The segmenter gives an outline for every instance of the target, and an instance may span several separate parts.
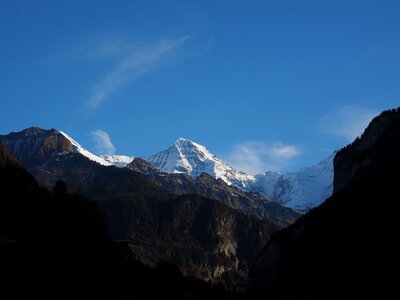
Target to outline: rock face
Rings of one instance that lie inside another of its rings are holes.
[[[267,241],[270,235],[300,215],[277,204],[266,204],[265,215],[263,219],[239,208],[243,201],[254,201],[254,211],[258,211],[256,205],[269,200],[259,195],[248,196],[243,192],[227,185],[204,174],[195,179],[186,175],[176,174],[171,175],[156,171],[143,161],[135,159],[128,169],[100,165],[77,150],[68,138],[54,130],[47,131],[35,129],[0,137],[2,141],[14,151],[17,158],[24,162],[35,177],[43,186],[52,186],[59,180],[63,180],[71,192],[77,192],[96,200],[106,215],[110,235],[113,239],[126,241],[137,259],[149,265],[155,265],[161,260],[177,265],[183,274],[224,283],[228,286],[244,284],[249,268],[257,253]],[[228,206],[221,199],[228,194],[232,204]],[[267,219],[270,214],[275,216],[275,221]],[[170,186],[170,190],[166,191],[163,186]],[[219,200],[208,198],[216,196]],[[262,201],[256,201],[258,196]]]
[[[343,149],[335,156],[334,161],[335,171],[333,189],[334,187],[334,192],[338,192],[348,185],[351,180],[363,174],[363,170],[368,168],[372,165],[376,165],[376,157],[371,155],[375,150],[376,145],[379,144],[381,139],[386,135],[390,134],[389,130],[396,130],[396,125],[399,117],[395,110],[391,111],[384,111],[379,117],[372,120],[364,134],[361,138],[357,138],[354,142]],[[386,176],[384,169],[382,176]],[[388,153],[392,149],[387,149]]]
[[[337,153],[334,160],[335,175],[333,195],[320,206],[312,210],[292,225],[272,237],[265,248],[261,251],[252,269],[248,279],[248,286],[255,295],[277,299],[290,299],[365,298],[374,294],[382,296],[394,291],[396,286],[389,270],[396,258],[397,215],[396,203],[399,197],[398,180],[398,171],[400,167],[400,108],[384,112],[373,120],[359,139]]]
[[[73,146],[64,136],[54,129],[48,130],[44,130],[36,127],[32,127],[19,132],[7,134],[7,137],[0,137],[1,140],[5,147],[16,157],[20,158],[20,159],[24,165],[36,165],[51,158],[47,156],[49,155],[57,154],[61,155],[74,152]]]
[[[247,193],[233,186],[230,186],[221,179],[216,179],[207,173],[203,173],[195,178],[183,173],[169,174],[156,169],[144,160],[136,158],[126,167],[132,170],[144,174],[153,183],[163,188],[169,192],[178,195],[190,193],[200,195],[217,200],[235,209],[241,210],[247,214],[256,216],[261,219],[268,220],[282,227],[290,225],[302,215],[298,212],[288,208],[284,207],[278,203],[258,193]]]

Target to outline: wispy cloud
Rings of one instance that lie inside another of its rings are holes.
[[[85,102],[86,108],[90,110],[97,110],[109,98],[111,94],[141,76],[157,69],[169,63],[175,62],[183,57],[182,52],[184,43],[192,36],[186,36],[178,38],[173,38],[165,39],[143,43],[139,43],[129,36],[115,36],[111,35],[104,37],[88,41],[75,49],[75,57],[82,59],[97,59],[104,63],[107,63],[112,65],[108,71],[99,80],[93,87],[89,97]]]
[[[91,136],[95,144],[96,152],[100,154],[110,154],[110,155],[114,154],[116,149],[112,142],[108,133],[100,129],[91,132]]]
[[[353,141],[356,137],[361,135],[370,122],[379,112],[373,110],[362,107],[356,106],[343,106],[325,115],[321,118],[320,125],[321,130],[325,133],[335,135],[340,137],[344,139],[348,142]]]
[[[77,46],[73,49],[68,52],[68,55],[78,60],[95,59],[99,60],[104,59],[108,59],[112,57],[118,57],[126,54],[130,51],[132,51],[135,47],[139,47],[139,44],[135,42],[133,37],[128,35],[119,35],[114,33],[110,33],[105,35],[86,40],[82,42]]]
[[[235,145],[230,153],[229,153],[223,158],[236,169],[241,170],[253,175],[263,173],[271,170],[278,171],[288,166],[292,160],[300,154],[299,148],[293,145],[286,145],[280,142],[268,143],[257,141],[251,141],[236,145]]]

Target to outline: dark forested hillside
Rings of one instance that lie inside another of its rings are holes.
[[[393,274],[393,264],[397,259],[397,204],[400,197],[399,191],[400,149],[400,109],[384,112],[373,120],[360,138],[337,153],[334,162],[335,171],[334,194],[319,207],[314,209],[291,226],[275,235],[259,255],[248,279],[248,285],[256,296],[275,299],[323,299],[330,298],[363,299],[376,294],[378,298],[396,290]]]
[[[92,286],[104,280],[108,284],[99,287],[93,291],[93,295],[106,292],[111,288],[111,282],[107,277],[114,273],[117,257],[113,244],[107,233],[101,216],[98,212],[97,206],[91,201],[76,194],[67,194],[65,184],[59,183],[52,192],[39,187],[36,181],[8,151],[0,144],[0,232],[1,290],[2,295],[8,298],[18,298],[24,296],[53,296],[57,298],[62,298],[67,295],[72,295],[78,291],[89,292]]]
[[[202,299],[206,297],[217,297],[221,299],[231,299],[239,296],[233,292],[226,292],[222,286],[213,286],[200,280],[189,277],[184,277],[176,266],[160,261],[154,268],[150,268],[135,260],[127,244],[123,242],[113,242],[107,233],[103,216],[94,202],[78,194],[69,194],[64,182],[58,182],[52,191],[39,187],[36,181],[15,158],[14,159],[0,143],[0,286],[2,299],[13,299],[37,298],[44,299],[138,299],[160,297],[171,297],[175,299]]]
[[[247,215],[240,211],[229,207],[218,201],[193,194],[186,194],[179,196],[174,195],[167,192],[157,185],[152,184],[145,176],[127,169],[120,169],[113,167],[104,167],[80,157],[72,157],[67,163],[77,168],[69,168],[70,172],[64,173],[71,177],[64,177],[66,181],[73,189],[91,197],[98,203],[107,217],[108,228],[113,239],[127,241],[137,259],[151,266],[155,265],[160,259],[177,265],[184,275],[190,275],[216,282],[223,282],[230,286],[243,283],[247,275],[249,266],[253,263],[257,253],[265,244],[270,234],[277,231],[280,227],[271,222]]]

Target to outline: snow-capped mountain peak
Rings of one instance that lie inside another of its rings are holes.
[[[59,131],[65,138],[69,140],[73,147],[73,149],[75,153],[79,153],[93,161],[105,166],[109,166],[113,165],[119,167],[124,167],[134,159],[134,156],[112,155],[108,155],[98,156],[94,154],[87,150],[83,147],[71,137],[67,134],[65,132]]]
[[[250,188],[250,190],[258,192],[267,196],[275,200],[288,207],[300,210],[307,210],[320,204],[332,194],[333,172],[333,160],[335,153],[311,167],[305,167],[296,172],[288,173],[268,172],[255,176],[255,182]]]
[[[147,161],[156,168],[168,173],[184,173],[196,177],[200,176],[203,172],[207,173],[217,179],[220,178],[229,185],[232,185],[248,192],[258,192],[287,206],[301,210],[305,210],[318,205],[331,195],[332,190],[333,170],[333,160],[334,154],[314,166],[304,168],[294,173],[282,173],[269,171],[264,174],[254,176],[238,171],[211,153],[203,146],[190,140],[183,138],[179,138],[169,149],[157,153],[149,157]]]
[[[135,156],[116,155],[103,155],[99,157],[103,159],[112,165],[119,167],[124,167],[128,164],[132,162],[135,157]]]
[[[171,147],[164,151],[162,151],[150,156],[147,161],[155,167],[167,173],[184,173],[196,177],[200,176],[203,173],[207,173],[217,179],[220,178],[225,181],[228,185],[232,185],[239,186],[243,188],[245,183],[254,179],[253,176],[247,174],[236,170],[224,162],[207,150],[204,146],[184,138],[178,138]]]

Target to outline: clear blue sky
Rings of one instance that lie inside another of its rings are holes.
[[[0,134],[35,126],[64,130],[92,152],[110,152],[114,148],[97,133],[107,132],[117,153],[145,157],[172,144],[179,137],[186,137],[204,145],[211,151],[238,167],[254,173],[267,169],[292,170],[315,163],[346,144],[359,133],[371,117],[382,110],[400,105],[400,1],[149,1],[32,1],[2,0],[0,4]]]

